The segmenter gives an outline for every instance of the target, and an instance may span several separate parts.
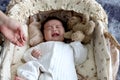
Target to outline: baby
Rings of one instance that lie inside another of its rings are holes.
[[[42,28],[45,42],[38,44],[38,45],[27,50],[24,56],[24,60],[27,62],[25,64],[21,66],[17,69],[17,73],[18,77],[16,77],[16,80],[78,80],[77,78],[77,74],[75,69],[75,65],[78,65],[82,63],[86,60],[87,56],[87,48],[78,41],[76,41],[69,43],[70,44],[64,42],[64,39],[65,27],[63,23],[59,18],[53,17],[48,17],[44,23]]]

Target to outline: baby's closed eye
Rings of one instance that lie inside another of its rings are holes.
[[[48,26],[44,29],[47,30],[51,30],[53,28],[50,26]]]

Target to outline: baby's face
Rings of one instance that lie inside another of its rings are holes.
[[[63,26],[61,22],[58,20],[51,20],[47,22],[46,22],[44,26],[44,37],[46,41],[63,41],[64,39],[64,35],[65,31]]]

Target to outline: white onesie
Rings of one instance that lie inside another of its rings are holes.
[[[86,60],[87,56],[87,48],[79,42],[78,41],[74,42],[73,42],[69,44],[63,42],[53,41],[47,41],[49,42],[44,42],[32,48],[28,49],[24,56],[24,58],[27,63],[26,63],[18,68],[17,73],[19,77],[24,78],[27,80],[77,80],[77,76],[75,68],[75,65],[83,63]],[[38,60],[32,56],[31,53],[33,49],[37,49],[40,50],[41,54],[41,55]],[[43,73],[40,73],[41,72]]]

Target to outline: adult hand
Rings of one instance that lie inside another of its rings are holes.
[[[0,30],[1,32],[9,41],[18,46],[23,46],[26,40],[25,36],[22,29],[20,24],[16,21],[10,18],[7,18],[6,21],[3,21],[5,22],[0,25]]]

